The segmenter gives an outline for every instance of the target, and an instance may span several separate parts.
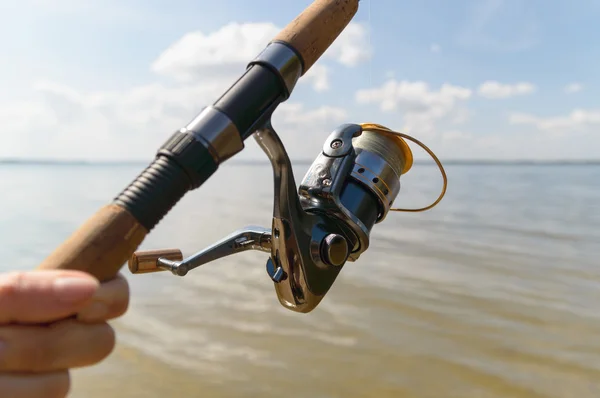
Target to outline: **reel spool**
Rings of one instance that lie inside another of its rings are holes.
[[[248,250],[262,251],[270,254],[266,264],[267,273],[273,282],[278,299],[284,307],[297,312],[310,312],[318,305],[331,287],[346,262],[354,262],[368,249],[370,233],[375,224],[382,222],[390,211],[424,211],[436,205],[445,195],[447,180],[443,167],[433,152],[417,140],[409,136],[376,124],[344,124],[335,129],[329,136],[298,188],[295,182],[289,157],[280,139],[270,123],[254,132],[254,137],[271,162],[274,178],[274,208],[271,228],[252,226],[239,229],[220,241],[184,259],[179,249],[136,251],[129,260],[129,270],[136,274],[170,270],[174,275],[183,276],[193,269],[220,258]],[[422,147],[433,157],[441,171],[444,182],[442,193],[432,205],[419,209],[391,208],[400,190],[400,178],[413,167],[413,153],[403,138],[409,139]]]

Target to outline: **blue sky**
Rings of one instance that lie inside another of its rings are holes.
[[[600,158],[600,107],[598,103],[600,36],[596,21],[600,20],[600,0],[488,0],[424,1],[364,0],[344,39],[317,63],[317,67],[275,117],[275,123],[293,158],[312,158],[329,132],[339,123],[375,121],[421,138],[444,158],[533,159]],[[31,157],[73,159],[150,159],[158,145],[173,131],[192,118],[201,106],[211,103],[242,72],[244,62],[234,54],[251,54],[304,9],[311,1],[243,0],[198,1],[22,0],[18,2],[2,1],[0,12],[0,123],[3,139],[0,157]],[[222,65],[207,59],[201,49],[214,49],[218,42],[230,51],[220,54]],[[250,142],[241,157],[260,158],[264,155]],[[415,157],[424,156],[415,148]]]

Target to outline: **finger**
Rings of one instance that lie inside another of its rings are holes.
[[[99,286],[99,282],[92,276],[81,271],[61,270],[46,271],[13,272],[0,275],[0,324],[19,323],[40,323],[53,321],[67,317],[76,313],[88,303]]]
[[[44,372],[87,366],[94,364],[103,360],[111,353],[115,345],[115,337],[114,330],[106,323],[85,324],[72,319],[68,319],[48,326],[24,326],[20,325],[0,327],[0,372],[7,371]]]
[[[60,371],[51,373],[39,374],[0,374],[0,391],[3,397],[18,398],[66,398],[70,389],[70,379],[68,371]]]
[[[116,318],[124,314],[128,310],[130,292],[128,282],[122,274],[118,274],[116,278],[107,282],[101,284],[99,289],[96,292],[91,302],[84,307],[77,315],[77,319],[83,322],[93,322],[104,321]]]

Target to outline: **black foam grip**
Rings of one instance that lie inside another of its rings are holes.
[[[159,151],[155,160],[124,190],[114,199],[114,203],[126,209],[149,231],[155,227],[160,221],[187,192],[201,186],[216,170],[218,166],[206,147],[190,134],[178,132],[171,136]]]

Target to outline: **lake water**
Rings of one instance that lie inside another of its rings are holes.
[[[266,253],[245,253],[208,264],[181,278],[166,273],[132,276],[125,272],[133,288],[130,312],[114,323],[118,333],[118,347],[101,365],[75,371],[72,398],[129,397],[401,397],[421,398],[600,397],[600,166],[520,165],[447,165],[449,181],[447,196],[436,208],[424,213],[393,213],[373,230],[371,247],[357,263],[348,263],[322,304],[309,314],[299,314],[281,308],[265,270]],[[102,204],[109,202],[140,170],[142,166],[0,165],[0,269],[32,269]],[[269,165],[227,164],[199,190],[188,194],[149,236],[141,248],[179,247],[187,256],[241,227],[250,224],[270,226],[273,187]],[[404,179],[397,206],[426,205],[438,195],[441,180],[434,165],[416,165]],[[299,181],[309,164],[294,165]]]

